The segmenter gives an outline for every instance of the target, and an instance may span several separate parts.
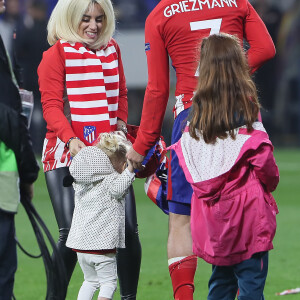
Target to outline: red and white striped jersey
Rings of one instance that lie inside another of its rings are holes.
[[[243,39],[247,40],[250,47],[247,53],[249,64],[253,72],[267,60],[275,56],[275,48],[270,36],[263,22],[247,0],[161,0],[160,2],[147,18],[145,29],[145,48],[147,56],[148,72],[148,84],[146,90],[143,107],[141,122],[136,141],[132,147],[143,156],[153,146],[160,135],[163,120],[169,96],[169,58],[171,59],[172,65],[176,72],[176,87],[175,96],[177,101],[174,108],[175,117],[183,110],[191,106],[191,100],[197,84],[197,70],[199,62],[199,48],[201,40],[211,34],[224,32],[238,36],[242,44]]]
[[[65,144],[72,136],[77,136],[87,145],[92,145],[100,133],[116,130],[117,118],[127,121],[127,92],[123,68],[119,48],[115,41],[111,40],[107,46],[94,52],[79,43],[72,44],[62,41],[57,42],[54,46],[44,53],[43,59],[38,70],[44,117],[47,123],[47,132],[44,144],[42,161],[44,165],[44,171],[70,165],[70,152],[65,148]]]

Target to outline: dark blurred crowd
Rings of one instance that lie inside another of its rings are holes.
[[[262,111],[263,121],[275,144],[279,145],[296,146],[300,146],[300,33],[300,0],[279,1],[263,0],[256,0],[251,2],[265,23],[275,44],[277,53],[274,59],[265,64],[257,73],[255,77],[259,92],[260,100],[264,108]]]
[[[46,126],[42,116],[39,88],[38,83],[37,68],[41,60],[43,52],[48,49],[47,36],[48,8],[47,2],[40,0],[25,1],[13,0],[6,0],[6,11],[0,20],[0,32],[7,50],[12,58],[16,59],[22,70],[22,81],[20,87],[33,92],[34,98],[34,109],[31,124],[30,131],[33,143],[35,153],[41,154],[42,150],[42,145],[46,130]]]
[[[300,0],[279,1],[275,0],[249,0],[253,5],[265,23],[276,45],[277,53],[276,57],[261,68],[254,76],[258,87],[260,99],[263,107],[262,114],[265,125],[274,143],[278,145],[300,145],[300,139],[300,16]],[[38,80],[36,70],[44,52],[49,46],[47,42],[47,21],[57,1],[53,0],[6,0],[6,11],[0,20],[0,32],[9,52],[14,51],[19,63],[23,69],[23,88],[34,92],[35,106],[32,120],[31,129],[35,153],[40,154],[42,150],[42,143],[45,132],[45,124],[43,120],[38,87]],[[117,30],[130,29],[143,29],[146,17],[160,0],[112,0],[115,8],[117,20]],[[143,91],[128,91],[134,94],[142,95]]]

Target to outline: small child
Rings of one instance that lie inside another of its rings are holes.
[[[84,281],[80,289],[77,300],[91,300],[96,290],[100,288],[98,300],[103,300],[112,299],[117,286],[116,248],[125,248],[125,202],[124,198],[135,177],[133,167],[129,160],[127,167],[126,153],[131,144],[126,138],[123,133],[118,131],[111,133],[102,133],[99,138],[99,142],[94,146],[84,147],[73,159],[70,168],[70,174],[74,177],[75,203],[75,207],[71,226],[66,245],[70,248],[77,252],[78,261],[84,274]]]
[[[260,107],[255,86],[250,76],[250,72],[244,52],[238,39],[227,34],[210,35],[203,40],[201,47],[201,57],[198,86],[194,96],[189,125],[178,142],[170,147],[176,151],[182,168],[193,189],[191,208],[191,228],[194,253],[213,265],[209,286],[208,300],[234,300],[239,289],[238,299],[264,299],[263,292],[268,269],[268,251],[273,248],[272,242],[276,229],[276,215],[278,211],[276,203],[271,193],[276,187],[279,181],[279,173],[273,154],[273,147],[261,122],[257,121]]]

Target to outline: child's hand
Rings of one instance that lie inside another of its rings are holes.
[[[127,169],[128,167],[129,172],[133,173],[134,171],[133,165],[131,161],[129,160],[127,160],[127,165],[128,163]]]

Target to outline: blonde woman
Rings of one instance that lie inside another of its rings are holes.
[[[58,249],[63,259],[66,270],[67,283],[69,282],[77,260],[76,255],[71,249],[66,248],[65,244],[71,223],[74,206],[74,190],[70,187],[63,187],[62,180],[68,174],[71,160],[82,148],[93,145],[97,136],[101,133],[122,130],[126,132],[126,125],[128,113],[127,90],[119,46],[112,37],[115,27],[115,18],[113,8],[110,0],[59,0],[51,15],[48,26],[48,40],[52,47],[44,53],[43,58],[38,68],[39,82],[43,112],[47,125],[47,131],[44,143],[42,160],[48,189],[59,229]],[[126,248],[117,251],[118,269],[122,299],[136,299],[136,295],[141,256],[141,248],[138,235],[134,194],[131,186],[126,203]],[[53,289],[50,299],[60,299]],[[67,286],[65,286],[64,295],[66,295]]]

